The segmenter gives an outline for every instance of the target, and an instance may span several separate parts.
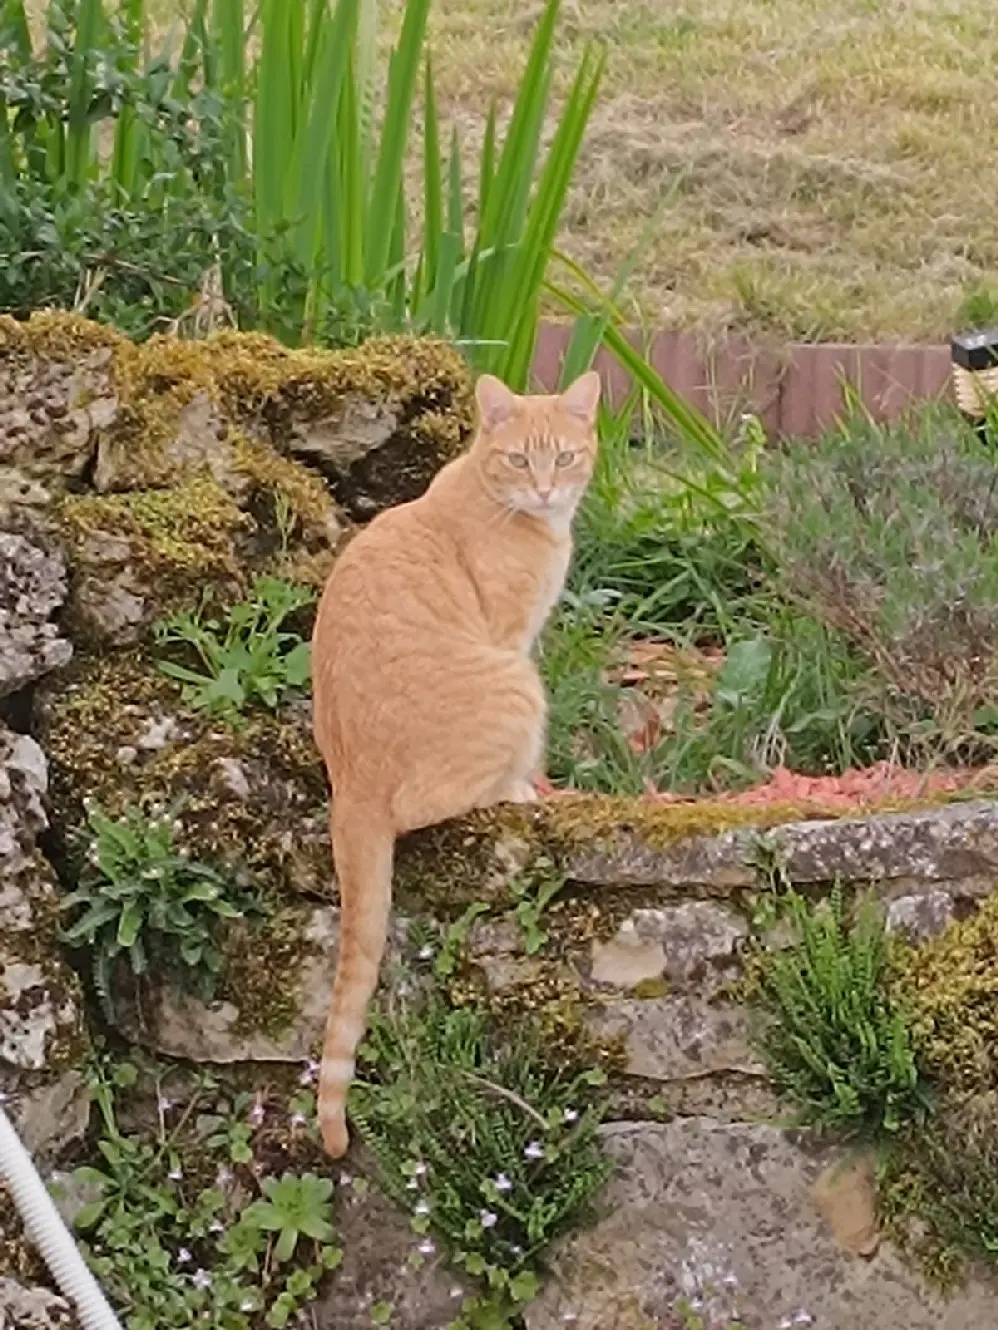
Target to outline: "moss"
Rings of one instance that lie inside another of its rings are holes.
[[[236,470],[250,482],[254,490],[268,496],[276,506],[270,518],[279,529],[284,522],[285,530],[278,533],[286,539],[293,533],[308,543],[335,544],[339,534],[340,525],[326,486],[319,477],[309,470],[262,445],[251,442],[240,434],[233,438],[233,458]],[[278,511],[277,504],[283,505],[283,513]]]
[[[331,876],[324,775],[310,736],[308,706],[285,708],[281,713],[250,712],[241,728],[233,729],[182,707],[178,686],[135,653],[82,660],[65,677],[41,690],[38,714],[51,765],[53,819],[57,832],[66,839],[82,824],[82,798],[86,793],[98,799],[112,815],[120,815],[126,807],[181,804],[182,842],[200,857],[246,868],[276,893],[302,891],[324,894]],[[150,724],[172,720],[177,727],[175,738],[150,752],[141,747]],[[246,791],[232,785],[233,762],[246,777]]]
[[[998,891],[983,902],[975,915],[950,925],[939,937],[917,948],[899,948],[895,957],[895,990],[908,1010],[922,1066],[936,1081],[970,1095],[998,1090]]]
[[[922,1268],[930,1282],[947,1292],[960,1282],[969,1262],[984,1262],[993,1265],[998,1244],[998,1092],[960,1096],[943,1096],[925,1125],[910,1134],[886,1154],[880,1177],[880,1207],[887,1235]]]
[[[882,1180],[882,1206],[890,1235],[914,1257],[933,1281],[945,1287],[959,1279],[967,1260],[993,1260],[998,1244],[998,894],[989,895],[975,915],[950,925],[938,938],[913,948],[899,943],[892,956],[892,990],[907,1011],[920,1069],[934,1089],[934,1104],[925,1123],[904,1136],[887,1157]]]
[[[50,358],[73,359],[83,352],[105,348],[117,351],[127,344],[126,340],[112,328],[83,319],[76,315],[57,311],[35,312],[26,323],[5,315],[0,315],[0,354],[25,356],[32,354]]]
[[[88,537],[110,534],[127,538],[132,546],[132,558],[152,572],[175,570],[203,575],[236,575],[232,546],[233,533],[250,522],[248,518],[214,479],[202,474],[172,489],[146,490],[103,496],[71,496],[62,501],[61,518],[78,552]]]
[[[597,1035],[587,1022],[586,1015],[597,1006],[596,1000],[583,990],[576,975],[561,967],[495,992],[489,991],[482,974],[466,969],[449,985],[448,996],[453,1006],[476,1006],[488,1012],[501,1030],[513,1033],[524,1020],[535,1021],[542,1037],[546,1058],[553,1069],[568,1074],[598,1067],[609,1075],[625,1070],[627,1059],[624,1035]]]
[[[292,906],[279,909],[260,926],[241,921],[234,922],[226,931],[223,943],[223,966],[219,980],[218,999],[233,1002],[240,1014],[232,1033],[243,1035],[258,1032],[277,1039],[293,1024],[300,1006],[299,986],[304,962],[315,950],[305,937],[311,911]]]

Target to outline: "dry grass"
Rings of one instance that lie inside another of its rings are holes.
[[[721,331],[727,328],[810,340],[943,339],[967,313],[998,317],[998,102],[994,95],[998,32],[994,0],[615,0],[564,0],[560,31],[562,74],[567,77],[586,40],[606,43],[610,65],[567,212],[564,249],[607,281],[637,241],[662,198],[682,174],[677,195],[664,212],[631,291],[647,324]],[[541,0],[434,0],[431,37],[442,109],[460,124],[470,148],[479,141],[488,99],[513,95]],[[403,0],[383,0],[383,9],[394,22]],[[184,0],[157,0],[164,15]]]
[[[642,315],[651,323],[718,331],[731,326],[804,339],[941,338],[951,330],[969,294],[978,308],[992,304],[986,288],[993,281],[998,313],[998,102],[993,95],[998,39],[994,0],[610,0],[565,0],[561,29],[565,68],[588,38],[607,43],[611,61],[566,220],[564,247],[597,274],[610,278],[679,172],[687,172],[644,260],[638,294]],[[442,100],[459,123],[479,123],[488,97],[511,93],[540,4],[521,0],[435,0],[432,42]]]

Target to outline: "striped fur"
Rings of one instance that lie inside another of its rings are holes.
[[[327,1152],[338,1158],[348,1149],[347,1095],[385,945],[390,907],[393,851],[397,835],[497,803],[536,799],[531,780],[542,764],[547,702],[530,651],[563,586],[571,550],[570,523],[595,465],[599,378],[587,373],[561,396],[518,397],[488,375],[478,383],[479,430],[468,453],[445,467],[422,498],[380,515],[351,542],[337,562],[320,602],[313,640],[314,729],[332,784],[332,843],[341,901],[341,943],[322,1056],[317,1112]]]

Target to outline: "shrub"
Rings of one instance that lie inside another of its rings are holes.
[[[602,1109],[592,1096],[601,1073],[557,1074],[545,1064],[539,1034],[527,1024],[517,1028],[515,1044],[501,1039],[482,1014],[469,1009],[449,1010],[432,1000],[424,1008],[376,1018],[361,1053],[361,1078],[352,1089],[351,1112],[363,1138],[376,1155],[384,1188],[411,1214],[414,1231],[439,1235],[456,1263],[487,1286],[492,1305],[514,1311],[538,1291],[538,1265],[549,1242],[580,1220],[590,1200],[610,1171],[595,1139]]]
[[[791,890],[786,897],[786,910],[798,936],[786,951],[763,952],[758,959],[758,1000],[764,1018],[758,1044],[776,1088],[791,1101],[802,1124],[859,1135],[896,1134],[904,1125],[922,1118],[928,1105],[905,1010],[889,991],[888,948],[883,917],[873,900],[860,901],[853,918],[847,918],[840,886],[835,888],[826,903],[813,906]]]
[[[880,678],[880,704],[915,755],[954,755],[992,745],[998,725],[998,468],[989,447],[952,410],[930,407],[896,426],[880,427],[856,411],[819,445],[799,445],[772,463],[767,501],[781,585],[819,619],[838,630],[875,666]]]

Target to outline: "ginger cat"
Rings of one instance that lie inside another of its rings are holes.
[[[332,843],[341,901],[341,941],[322,1058],[317,1111],[325,1148],[339,1158],[349,1146],[345,1104],[370,1000],[376,988],[389,918],[394,841],[398,835],[498,803],[536,800],[531,778],[542,767],[547,702],[530,650],[562,590],[571,554],[570,524],[591,476],[597,452],[596,420],[601,388],[598,374],[589,371],[560,395],[519,397],[490,375],[477,383],[478,431],[469,450],[442,470],[422,497],[381,514],[350,543],[336,564],[321,598],[313,638],[314,733],[332,784]]]

